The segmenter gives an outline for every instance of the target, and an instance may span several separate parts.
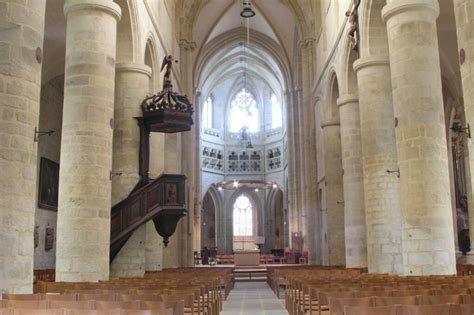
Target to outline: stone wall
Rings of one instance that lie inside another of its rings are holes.
[[[40,158],[43,157],[51,160],[59,164],[60,162],[60,153],[62,122],[62,112],[64,92],[64,76],[61,75],[44,84],[41,89],[40,106],[39,130],[43,131],[52,130],[56,131],[50,136],[43,136],[38,143],[37,183],[37,187],[39,187]],[[39,208],[36,201],[35,226],[38,230],[38,246],[34,251],[34,269],[55,269],[56,241],[55,237],[53,248],[49,250],[45,250],[45,233],[47,227],[53,228],[56,233],[57,211]]]

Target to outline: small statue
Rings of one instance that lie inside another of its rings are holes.
[[[173,61],[177,63],[178,61],[173,59],[172,55],[169,55],[164,57],[160,71],[161,73],[165,67],[166,65],[166,71],[164,77],[164,84],[166,85],[167,81],[170,85],[170,81],[171,69]]]
[[[359,46],[359,35],[358,14],[358,9],[360,5],[360,0],[354,0],[354,2],[352,6],[350,11],[347,11],[345,15],[350,18],[349,19],[350,29],[348,36],[349,35],[351,41],[351,45],[353,50],[358,51],[359,49],[358,44]]]

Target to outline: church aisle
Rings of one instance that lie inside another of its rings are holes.
[[[284,299],[278,299],[267,284],[266,282],[236,282],[234,288],[230,293],[227,300],[224,302],[222,315],[244,315],[248,314],[257,315],[263,314],[268,315],[288,314],[284,307]]]

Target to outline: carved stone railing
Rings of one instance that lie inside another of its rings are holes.
[[[174,233],[177,223],[181,217],[186,216],[185,199],[185,183],[186,177],[182,175],[163,174],[158,178],[145,185],[138,187],[125,199],[112,207],[111,218],[111,236],[110,259],[111,262],[135,230],[150,220],[154,220],[155,227],[157,231],[164,239],[165,246],[167,245],[169,237]]]

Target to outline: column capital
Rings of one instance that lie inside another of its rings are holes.
[[[368,56],[370,57],[361,58],[355,61],[353,67],[355,69],[353,70],[357,72],[363,68],[369,67],[372,66],[389,66],[389,60],[388,56]]]
[[[382,10],[382,19],[386,22],[392,17],[399,14],[410,11],[421,11],[425,12],[429,11],[433,14],[433,18],[436,19],[439,15],[440,10],[438,0],[397,0],[386,5]],[[426,15],[420,15],[420,17],[424,17]]]
[[[132,72],[141,73],[146,75],[151,78],[152,73],[152,69],[148,65],[136,63],[119,63],[117,64],[116,65],[116,69],[117,73],[122,72]]]
[[[316,40],[316,38],[312,37],[307,37],[299,41],[299,43],[300,47],[305,48],[307,48],[313,45],[313,44]]]
[[[184,49],[188,51],[193,51],[197,46],[196,42],[191,40],[183,39],[182,38],[179,42],[179,47]]]
[[[358,95],[354,94],[346,94],[348,95],[344,95],[338,98],[336,103],[339,108],[345,105],[352,103],[358,103],[359,99]]]
[[[64,13],[67,19],[69,14],[73,12],[79,11],[94,10],[102,11],[111,15],[119,22],[121,18],[121,9],[119,5],[110,0],[66,0],[64,7]]]
[[[323,129],[327,127],[336,126],[340,126],[340,121],[338,120],[326,120],[321,123],[321,128]]]

